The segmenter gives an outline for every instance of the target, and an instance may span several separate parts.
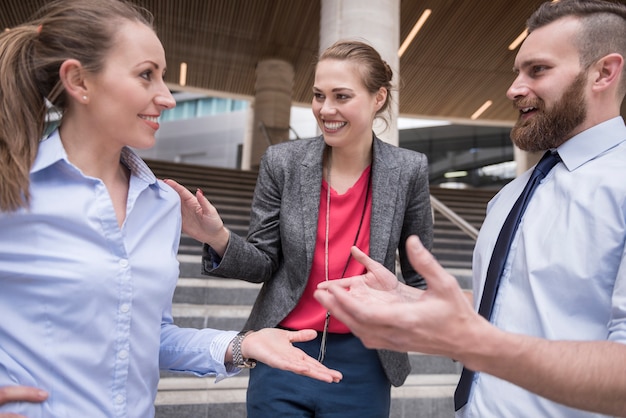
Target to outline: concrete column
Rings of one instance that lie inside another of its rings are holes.
[[[399,77],[399,58],[397,54],[399,47],[400,9],[400,0],[321,0],[320,43],[320,53],[336,41],[342,39],[358,39],[366,42],[374,47],[378,51],[394,72],[393,87],[397,89]],[[398,90],[392,90],[392,98],[389,125],[386,131],[383,123],[376,122],[374,128],[375,133],[383,140],[398,146],[398,136],[397,121],[399,105],[399,94]]]
[[[294,70],[291,63],[277,59],[269,59],[258,62],[256,70],[255,98],[251,109],[253,113],[252,118],[252,124],[249,136],[245,142],[242,154],[242,169],[257,169],[263,154],[269,145],[289,140],[289,134],[291,102],[294,79]]]

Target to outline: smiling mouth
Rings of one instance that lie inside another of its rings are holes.
[[[139,117],[143,119],[154,123],[158,123],[159,117],[157,116],[139,115]]]
[[[323,123],[325,128],[328,130],[337,130],[346,125],[347,125],[347,122],[330,122],[324,121]]]

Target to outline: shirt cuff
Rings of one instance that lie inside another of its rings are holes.
[[[216,383],[228,377],[231,377],[238,374],[241,370],[231,363],[224,364],[223,358],[224,359],[229,345],[238,333],[237,331],[224,331],[212,340],[209,350],[210,350],[210,354],[213,359],[221,359],[216,371]]]

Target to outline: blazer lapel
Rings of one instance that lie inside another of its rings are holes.
[[[386,237],[391,236],[391,232],[392,222],[395,216],[397,196],[398,190],[400,170],[392,155],[389,156],[386,148],[380,139],[375,138],[373,150],[372,181],[373,185],[372,194],[372,214],[370,230],[370,257],[379,262],[383,262],[388,251],[389,241]]]
[[[312,142],[305,155],[299,167],[300,175],[301,214],[304,231],[305,243],[307,262],[306,266],[311,266],[315,247],[318,223],[319,206],[322,180],[322,158],[324,147],[324,140]]]

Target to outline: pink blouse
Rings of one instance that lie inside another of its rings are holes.
[[[371,187],[369,187],[371,166],[368,166],[353,186],[345,193],[341,195],[331,188],[330,193],[330,218],[328,238],[328,248],[329,280],[363,274],[366,269],[350,256],[350,249],[353,245],[358,232],[357,247],[369,255],[371,210]],[[289,315],[281,322],[281,326],[291,329],[300,329],[311,328],[319,331],[323,331],[326,311],[313,297],[313,293],[317,288],[317,284],[325,280],[325,252],[328,184],[323,179],[320,201],[316,244],[310,273],[307,285],[299,302]],[[328,331],[335,333],[346,333],[350,332],[346,326],[331,315]]]

